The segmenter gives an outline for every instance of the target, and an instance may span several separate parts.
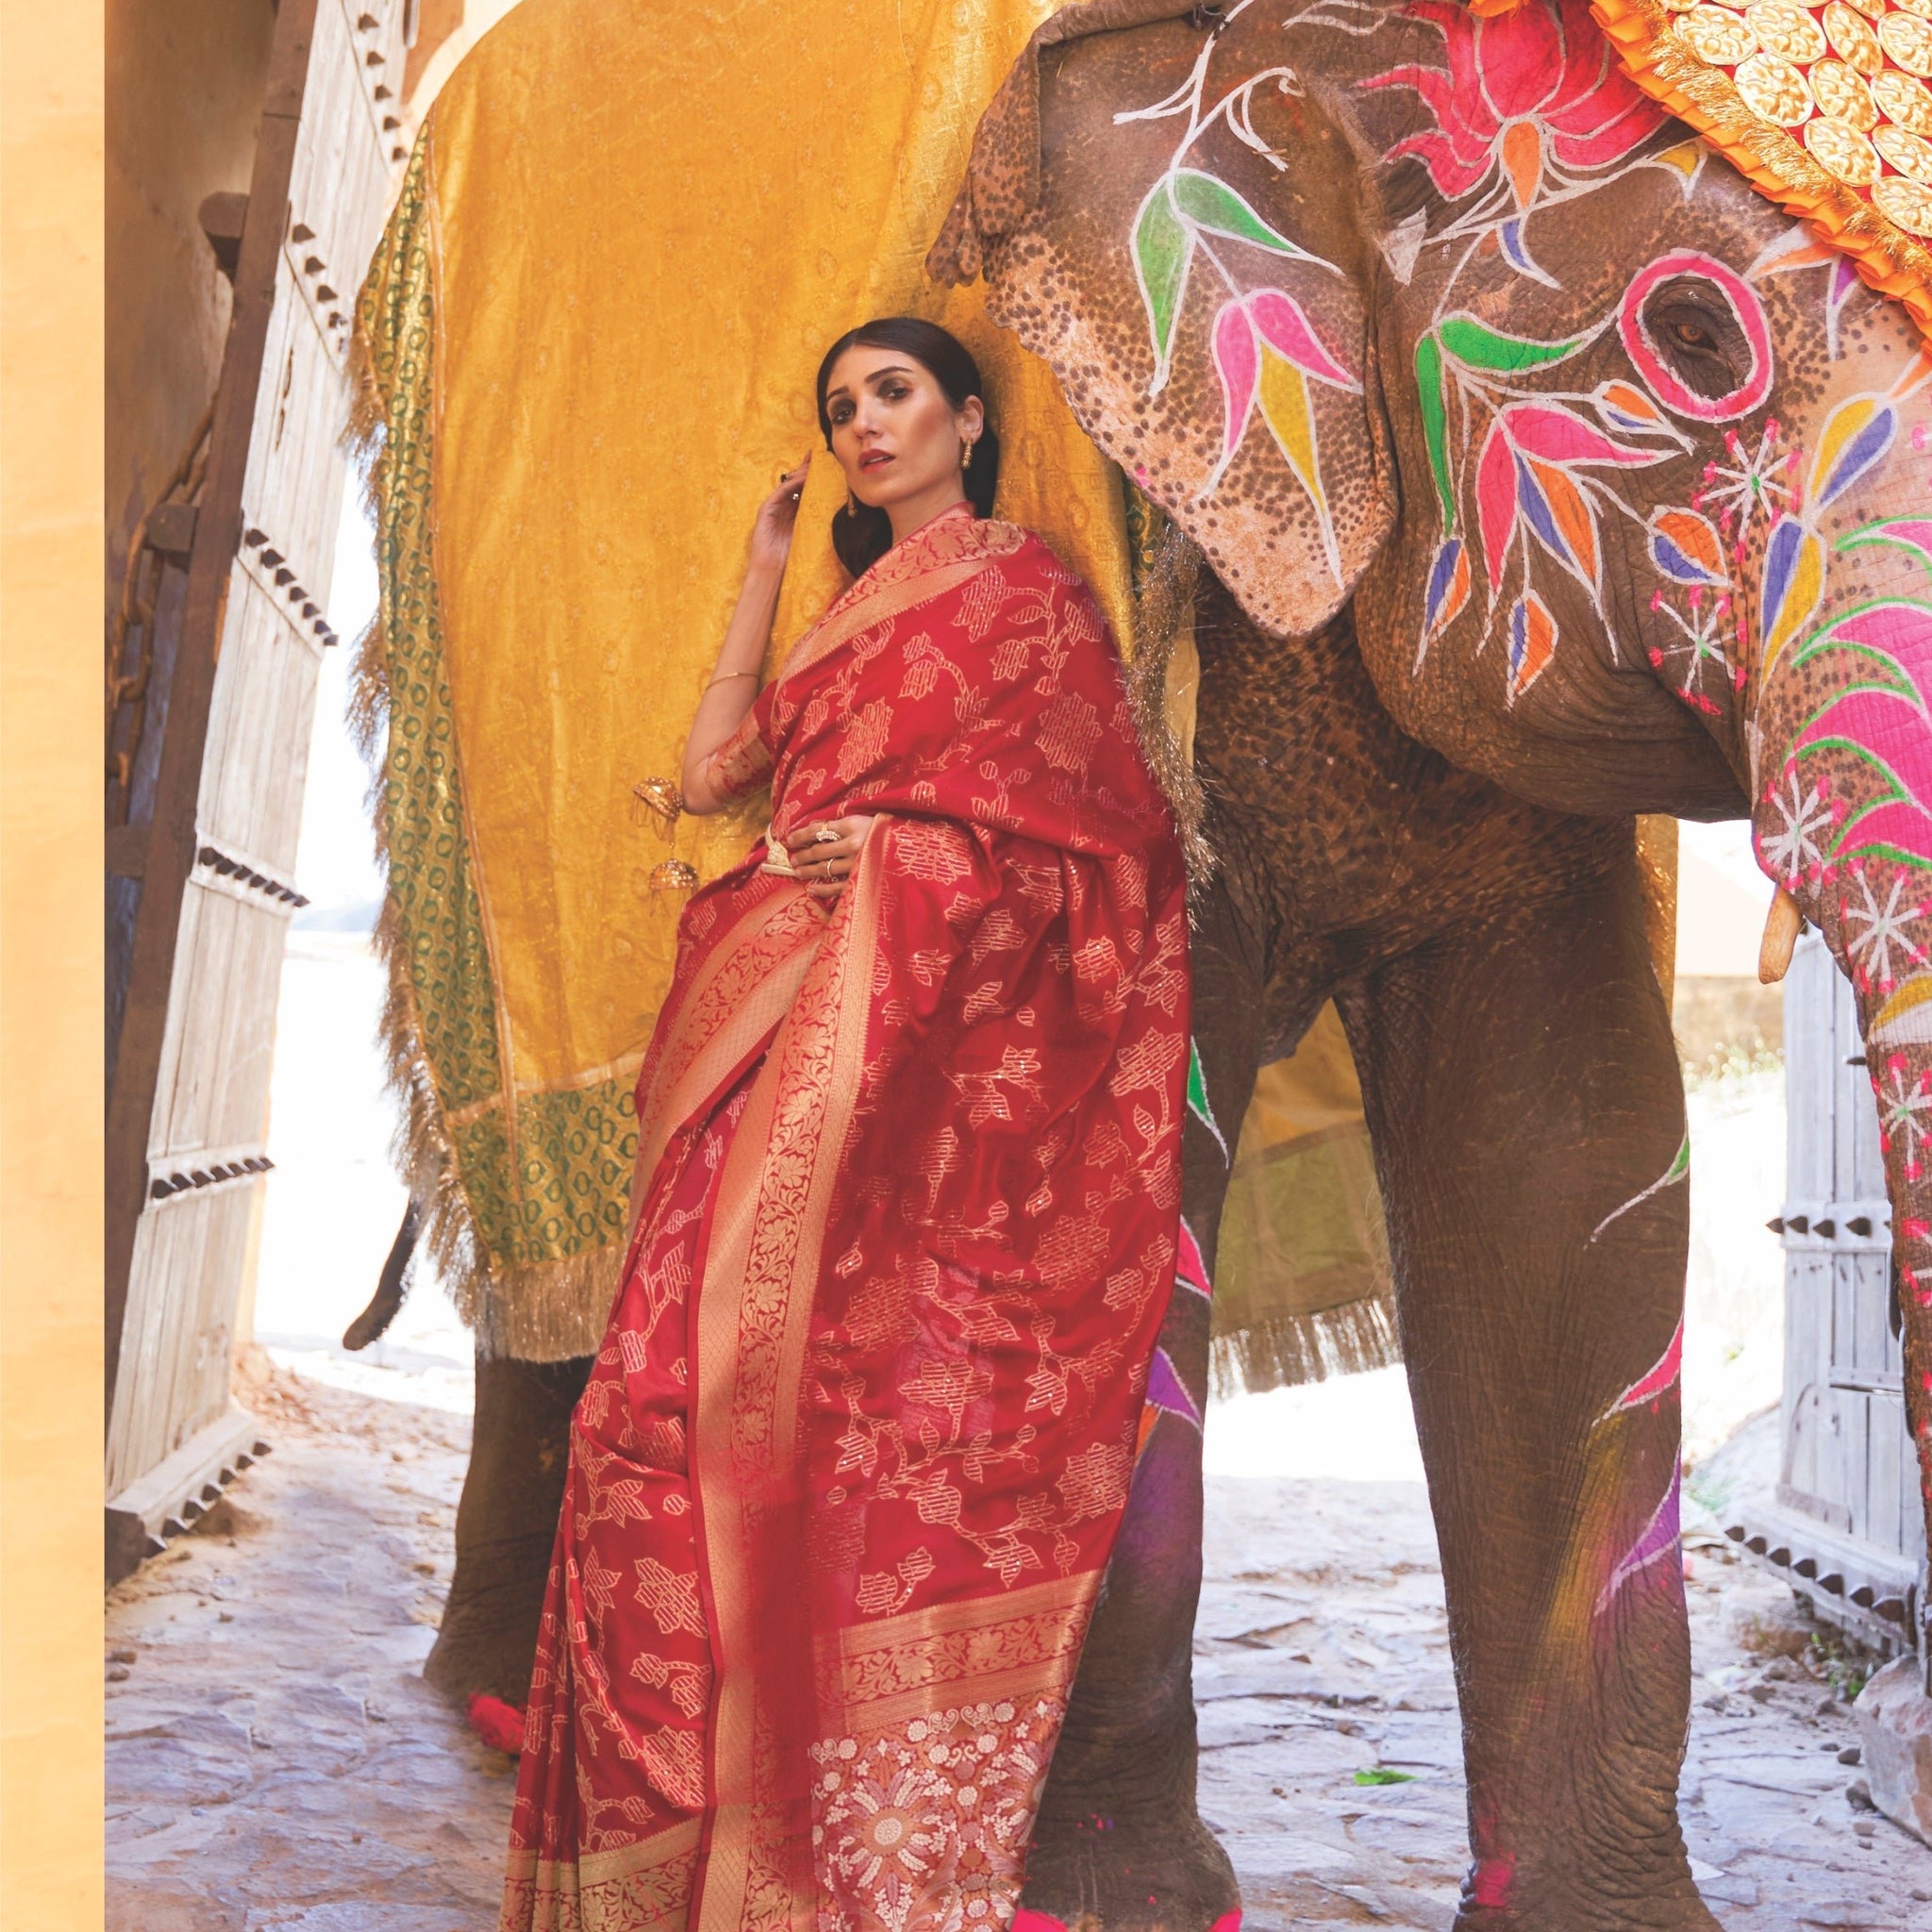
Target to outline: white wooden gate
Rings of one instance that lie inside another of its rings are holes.
[[[320,656],[338,641],[324,608],[345,477],[346,367],[355,301],[406,146],[399,98],[411,0],[315,0],[305,75],[298,63],[290,93],[299,104],[274,284],[241,489],[240,541],[226,570],[194,812],[193,859],[181,894],[147,1137],[144,1201],[134,1227],[106,1448],[110,1573],[120,1574],[196,1514],[256,1449],[257,1424],[229,1396],[234,1322],[254,1243],[265,1172],[269,1081],[286,925],[303,901],[292,881]]]
[[[1786,1252],[1786,1320],[1779,1477],[1773,1497],[1746,1507],[1728,1533],[1809,1597],[1819,1614],[1884,1649],[1910,1648],[1919,1632],[1925,1598],[1924,1522],[1903,1404],[1902,1365],[1890,1276],[1890,1224],[1876,1116],[1851,987],[1814,929],[1800,941],[1784,990],[1789,1167],[1785,1205],[1777,1223]]]

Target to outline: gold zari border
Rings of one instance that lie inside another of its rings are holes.
[[[1101,1576],[1097,1570],[1016,1591],[1004,1597],[941,1605],[843,1630],[818,1658],[822,1712],[843,1708],[843,1730],[875,1732],[952,1704],[1065,1695],[1072,1682]]]
[[[691,1819],[617,1852],[586,1855],[574,1862],[540,1858],[535,1852],[511,1850],[507,1866],[501,1926],[520,1932],[685,1932],[702,1828],[700,1820]]]
[[[698,1297],[692,1458],[718,1632],[713,1750],[714,1809],[698,1922],[710,1932],[737,1932],[748,1914],[809,1923],[811,1901],[781,1898],[759,1876],[771,1847],[758,1767],[764,1724],[751,1618],[758,1515],[798,1481],[800,1390],[832,1192],[861,1086],[890,820],[877,823],[793,1005],[758,1075],[718,1185],[718,1210]]]

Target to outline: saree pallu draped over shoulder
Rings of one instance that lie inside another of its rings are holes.
[[[502,1924],[508,1929],[920,1932],[1007,1925],[1015,1907],[1035,1809],[1100,1581],[1128,1494],[1150,1356],[1174,1280],[1189,1016],[1184,876],[1174,823],[1139,751],[1112,644],[1088,589],[1034,536],[958,508],[898,545],[830,608],[711,768],[734,795],[773,785],[773,838],[830,815],[877,814],[850,881],[829,914],[758,848],[687,908],[674,983],[639,1080],[638,1215],[609,1329],[578,1410],[526,1719]]]

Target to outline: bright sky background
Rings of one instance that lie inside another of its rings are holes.
[[[355,644],[375,611],[377,596],[373,530],[362,510],[360,481],[352,474],[346,488],[327,608],[331,624],[343,642],[325,653],[318,691],[296,869],[297,887],[313,902],[313,912],[379,902],[384,881],[375,863],[367,800],[368,774],[351,741],[346,722]]]

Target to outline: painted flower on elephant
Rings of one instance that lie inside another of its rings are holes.
[[[1223,453],[1199,496],[1210,495],[1240,447],[1257,403],[1274,442],[1316,510],[1329,570],[1340,583],[1341,567],[1320,467],[1316,425],[1308,390],[1308,379],[1358,394],[1361,385],[1323,343],[1300,305],[1281,290],[1261,289],[1226,302],[1216,315],[1210,337],[1213,362],[1222,389],[1224,409]]]
[[[1913,1071],[1903,1054],[1889,1055],[1884,1069],[1874,1074],[1874,1086],[1879,1117],[1881,1141],[1887,1153],[1899,1157],[1907,1181],[1916,1181],[1923,1173],[1923,1154],[1932,1118],[1932,1070]]]
[[[1564,362],[1602,333],[1602,325],[1561,340],[1540,341],[1497,331],[1468,313],[1444,316],[1418,341],[1415,362],[1423,428],[1444,533],[1427,580],[1418,669],[1433,639],[1466,608],[1472,582],[1462,505],[1472,497],[1491,622],[1511,581],[1520,585],[1506,620],[1508,701],[1513,704],[1553,661],[1558,640],[1556,619],[1530,582],[1535,553],[1546,555],[1579,583],[1602,618],[1601,517],[1606,492],[1594,471],[1645,468],[1677,453],[1682,440],[1652,399],[1628,382],[1607,381],[1587,395],[1521,392],[1522,378]],[[1462,454],[1476,449],[1473,469]]]
[[[1196,500],[1211,496],[1237,456],[1257,406],[1278,451],[1315,511],[1328,566],[1340,582],[1341,567],[1323,477],[1309,381],[1357,393],[1361,384],[1320,338],[1300,301],[1280,287],[1251,287],[1252,264],[1259,258],[1274,275],[1287,262],[1339,275],[1341,271],[1277,231],[1239,191],[1200,164],[1197,152],[1206,132],[1218,125],[1279,170],[1283,161],[1252,126],[1254,97],[1264,87],[1293,93],[1301,84],[1290,68],[1271,68],[1248,76],[1209,107],[1207,85],[1214,45],[1211,38],[1184,87],[1159,104],[1116,115],[1117,122],[1186,118],[1186,130],[1166,170],[1144,195],[1135,214],[1129,247],[1155,361],[1146,393],[1158,396],[1168,384],[1189,292],[1197,273],[1218,279],[1224,296],[1209,328],[1208,348],[1224,404],[1222,450]]]
[[[1407,13],[1435,25],[1443,35],[1447,69],[1412,64],[1393,68],[1363,83],[1367,88],[1407,88],[1420,96],[1435,125],[1398,142],[1384,158],[1412,156],[1423,161],[1437,191],[1452,202],[1487,188],[1502,220],[1494,230],[1496,243],[1518,270],[1547,281],[1527,254],[1522,218],[1549,195],[1625,159],[1666,121],[1662,112],[1636,89],[1581,5],[1532,0],[1507,14],[1485,21],[1444,0],[1416,0]]]

